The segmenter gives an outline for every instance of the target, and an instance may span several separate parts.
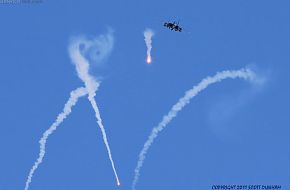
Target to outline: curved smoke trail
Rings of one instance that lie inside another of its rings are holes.
[[[46,143],[48,138],[57,128],[63,121],[71,112],[72,107],[77,103],[78,99],[79,98],[87,94],[87,90],[85,88],[81,87],[71,92],[69,100],[66,103],[63,109],[63,112],[59,114],[56,120],[49,128],[49,129],[44,132],[42,137],[39,142],[40,144],[40,149],[39,156],[35,162],[29,173],[25,186],[25,190],[28,190],[30,184],[35,171],[36,171],[38,167],[42,162],[46,152]]]
[[[255,74],[249,69],[241,69],[239,70],[230,70],[219,72],[215,75],[211,77],[207,77],[204,79],[198,84],[191,89],[185,92],[185,96],[179,99],[179,100],[171,109],[168,114],[164,116],[161,122],[155,127],[152,130],[139,155],[139,157],[136,168],[135,169],[135,173],[134,178],[132,184],[132,189],[135,190],[143,163],[146,157],[146,154],[148,150],[154,141],[154,140],[158,135],[158,133],[162,131],[168,124],[173,118],[177,116],[178,112],[182,110],[184,106],[188,104],[193,97],[194,97],[200,92],[205,89],[210,85],[221,81],[228,78],[234,79],[237,78],[241,78],[247,80],[252,80],[255,78]]]
[[[105,57],[111,52],[113,45],[113,38],[110,32],[106,35],[103,35],[98,38],[94,40],[88,40],[84,38],[74,38],[69,48],[69,53],[72,61],[75,65],[79,77],[85,84],[86,88],[88,92],[88,98],[94,110],[97,121],[102,133],[104,143],[106,147],[108,154],[112,167],[118,186],[120,183],[115,167],[111,152],[107,138],[104,126],[103,127],[102,121],[98,107],[94,98],[100,84],[98,81],[89,74],[89,62],[83,55],[90,49],[98,50],[97,51],[101,56],[95,55],[97,62],[101,61]]]

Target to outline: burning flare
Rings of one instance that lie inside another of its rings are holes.
[[[148,55],[147,58],[146,62],[148,63],[146,64],[151,64],[152,60],[151,55]]]

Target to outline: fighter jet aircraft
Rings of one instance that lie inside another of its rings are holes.
[[[164,23],[164,27],[166,27],[170,29],[170,30],[174,30],[180,32],[182,32],[182,27],[179,26],[179,23],[176,23],[175,20],[172,24],[172,22],[166,22]]]

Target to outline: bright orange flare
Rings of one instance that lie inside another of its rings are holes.
[[[151,64],[152,61],[151,56],[147,56],[147,61],[146,59],[147,63],[147,64]]]

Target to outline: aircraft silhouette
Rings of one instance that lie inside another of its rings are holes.
[[[182,27],[179,26],[179,21],[177,24],[174,20],[173,24],[172,22],[166,22],[164,23],[164,27],[166,27],[170,29],[171,30],[177,31],[178,32],[182,32]]]

